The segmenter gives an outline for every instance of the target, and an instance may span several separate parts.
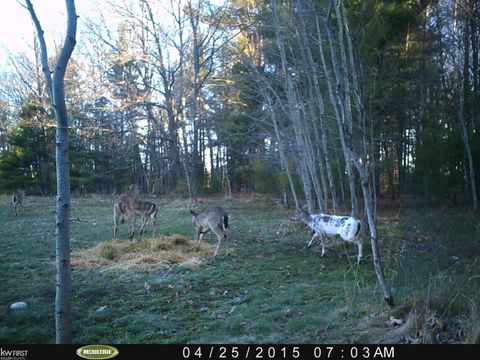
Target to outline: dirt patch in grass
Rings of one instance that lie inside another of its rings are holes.
[[[135,241],[128,241],[114,240],[100,243],[93,247],[80,251],[72,252],[72,267],[106,270],[107,269],[129,269],[143,271],[152,271],[177,266],[192,268],[198,267],[213,256],[213,246],[203,242],[198,250],[194,241],[183,237],[179,235],[174,235]]]

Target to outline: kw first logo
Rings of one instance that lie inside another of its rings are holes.
[[[0,360],[3,359],[26,359],[26,358],[28,354],[28,350],[6,350],[2,348],[0,348]]]

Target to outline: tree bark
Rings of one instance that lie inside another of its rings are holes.
[[[338,86],[342,86],[337,83],[341,81],[336,60],[336,54],[334,50],[334,46],[330,28],[328,23],[326,26],[332,60],[333,71],[335,75],[335,81],[333,78],[330,71],[328,69],[323,50],[323,44],[318,17],[316,21],[317,29],[317,33],[320,56],[324,74],[327,80],[327,86],[331,104],[337,121],[342,148],[345,160],[345,164],[349,183],[349,187],[351,199],[351,216],[357,216],[358,212],[358,208],[355,187],[354,178],[352,170],[352,165],[348,150],[347,151],[344,135],[342,128],[342,124],[346,122],[345,117],[345,111],[343,107],[343,103],[340,97]],[[336,86],[334,88],[334,82],[336,82]]]
[[[48,56],[42,28],[30,0],[26,0],[26,4],[36,28],[41,46],[42,66],[51,98],[57,124],[56,131],[56,167],[57,189],[56,216],[56,286],[55,309],[56,335],[56,344],[71,343],[71,277],[70,254],[69,222],[70,218],[70,190],[68,120],[68,115],[65,102],[64,77],[68,63],[76,43],[77,17],[74,0],[66,0],[67,18],[67,31],[63,46],[56,62],[52,77],[48,64]]]
[[[380,253],[378,245],[378,236],[374,206],[372,200],[373,199],[368,175],[364,167],[359,160],[353,148],[353,145],[350,140],[348,145],[351,157],[360,176],[361,185],[363,194],[364,203],[370,234],[370,240],[375,271],[376,271],[378,281],[382,289],[385,301],[390,306],[394,306],[394,301],[390,286],[389,285],[384,274],[383,267],[381,261]]]
[[[300,171],[300,176],[307,204],[308,210],[311,214],[314,210],[314,204],[312,196],[312,180],[310,171],[312,171],[312,165],[307,152],[305,139],[302,135],[300,115],[298,107],[301,106],[297,99],[296,94],[288,68],[284,45],[280,30],[279,19],[276,0],[272,0],[271,2],[273,10],[273,19],[277,45],[280,55],[285,85],[286,94],[288,105],[288,114],[293,125],[294,129],[296,143],[298,150],[298,157],[294,158]]]
[[[161,92],[165,99],[164,103],[164,107],[167,114],[168,125],[167,126],[170,139],[168,142],[168,155],[170,162],[170,179],[172,187],[174,190],[182,171],[181,168],[182,165],[180,153],[180,141],[178,133],[178,125],[177,120],[179,111],[175,112],[175,103],[183,109],[183,97],[181,93],[177,102],[172,90],[175,77],[175,71],[168,68],[164,58],[164,46],[161,41],[160,36],[161,31],[158,27],[158,23],[155,18],[151,7],[148,1],[142,0],[147,12],[147,17],[151,24],[151,32],[153,36],[155,47],[157,52],[155,55],[157,64],[155,68],[161,79],[162,90]],[[176,70],[181,69],[184,61],[183,42],[181,42],[179,54],[179,65]],[[180,87],[180,91],[183,92],[183,88]],[[183,37],[180,37],[182,41]]]
[[[312,51],[311,51],[307,37],[307,33],[302,15],[299,20],[302,22],[302,32],[303,44],[305,48],[307,61],[312,74],[314,88],[315,98],[319,113],[319,119],[312,119],[313,122],[318,121],[320,125],[321,141],[318,138],[316,142],[321,144],[324,159],[327,172],[328,182],[330,191],[332,198],[333,211],[336,215],[338,207],[338,202],[335,187],[331,163],[327,145],[326,132],[327,128],[325,118],[325,109],[323,96],[321,92],[318,73],[316,65],[313,59]],[[301,6],[301,2],[298,0],[298,6]],[[326,190],[325,193],[325,199],[327,199]],[[324,183],[326,185],[325,180]]]
[[[388,305],[392,307],[394,302],[391,289],[385,277],[382,266],[378,244],[378,237],[371,190],[365,159],[360,160],[354,147],[353,138],[353,130],[352,123],[344,116],[351,116],[351,109],[342,109],[342,107],[349,106],[360,106],[358,101],[353,104],[349,100],[346,103],[339,101],[331,105],[339,106],[339,112],[342,116],[336,116],[341,137],[343,140],[343,149],[349,153],[344,156],[353,162],[359,175],[363,194],[363,199],[369,227],[372,252],[375,271],[385,299]],[[342,61],[340,62],[333,48],[334,46],[331,33],[330,24],[326,24],[331,54],[331,63],[334,70],[337,86],[336,90],[337,100],[340,95],[338,88],[346,89],[350,92],[352,88],[360,90],[359,84],[346,84],[350,82],[359,82],[358,78],[345,76],[341,77],[339,71],[347,72],[347,55],[350,62],[354,62],[354,56],[351,48],[344,52],[345,48],[344,44],[340,44],[341,50]],[[343,28],[348,28],[346,15],[337,12],[336,24],[339,28],[339,33],[343,34],[338,40],[343,43],[350,36],[348,32],[343,32]],[[334,6],[341,6],[337,1],[343,0],[330,0],[330,9]],[[325,60],[322,61],[327,75]],[[345,69],[338,69],[339,63]],[[361,109],[356,108],[357,113],[361,113]],[[328,15],[326,21],[330,21]],[[348,93],[347,98],[352,96]]]
[[[285,151],[285,147],[278,128],[278,124],[275,113],[272,108],[273,105],[270,96],[267,94],[263,94],[267,102],[269,113],[274,129],[276,139],[278,144],[278,148],[280,157],[281,165],[283,167],[286,174],[289,182],[290,188],[294,201],[296,208],[299,208],[299,203],[294,184],[293,178],[287,162]]]
[[[475,174],[472,153],[469,140],[467,128],[466,128],[464,112],[465,106],[465,101],[462,90],[460,85],[458,85],[458,95],[459,101],[458,118],[458,122],[460,127],[462,140],[464,147],[465,155],[467,159],[468,165],[469,185],[470,185],[472,200],[472,206],[474,211],[478,211],[478,200],[476,188]],[[457,80],[460,81],[460,79]]]

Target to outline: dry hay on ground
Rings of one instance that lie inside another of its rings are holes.
[[[104,270],[109,269],[128,269],[144,271],[151,271],[174,266],[180,266],[192,268],[197,267],[213,256],[213,246],[204,242],[201,245],[199,250],[195,245],[195,242],[178,235],[139,240],[137,241],[126,241],[114,240],[106,242],[102,242],[93,247],[80,251],[72,252],[72,266],[76,268],[87,268]]]

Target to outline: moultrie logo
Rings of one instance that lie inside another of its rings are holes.
[[[93,359],[100,360],[113,358],[119,354],[119,350],[114,347],[107,345],[88,345],[77,349],[76,354],[81,357],[87,359]]]

